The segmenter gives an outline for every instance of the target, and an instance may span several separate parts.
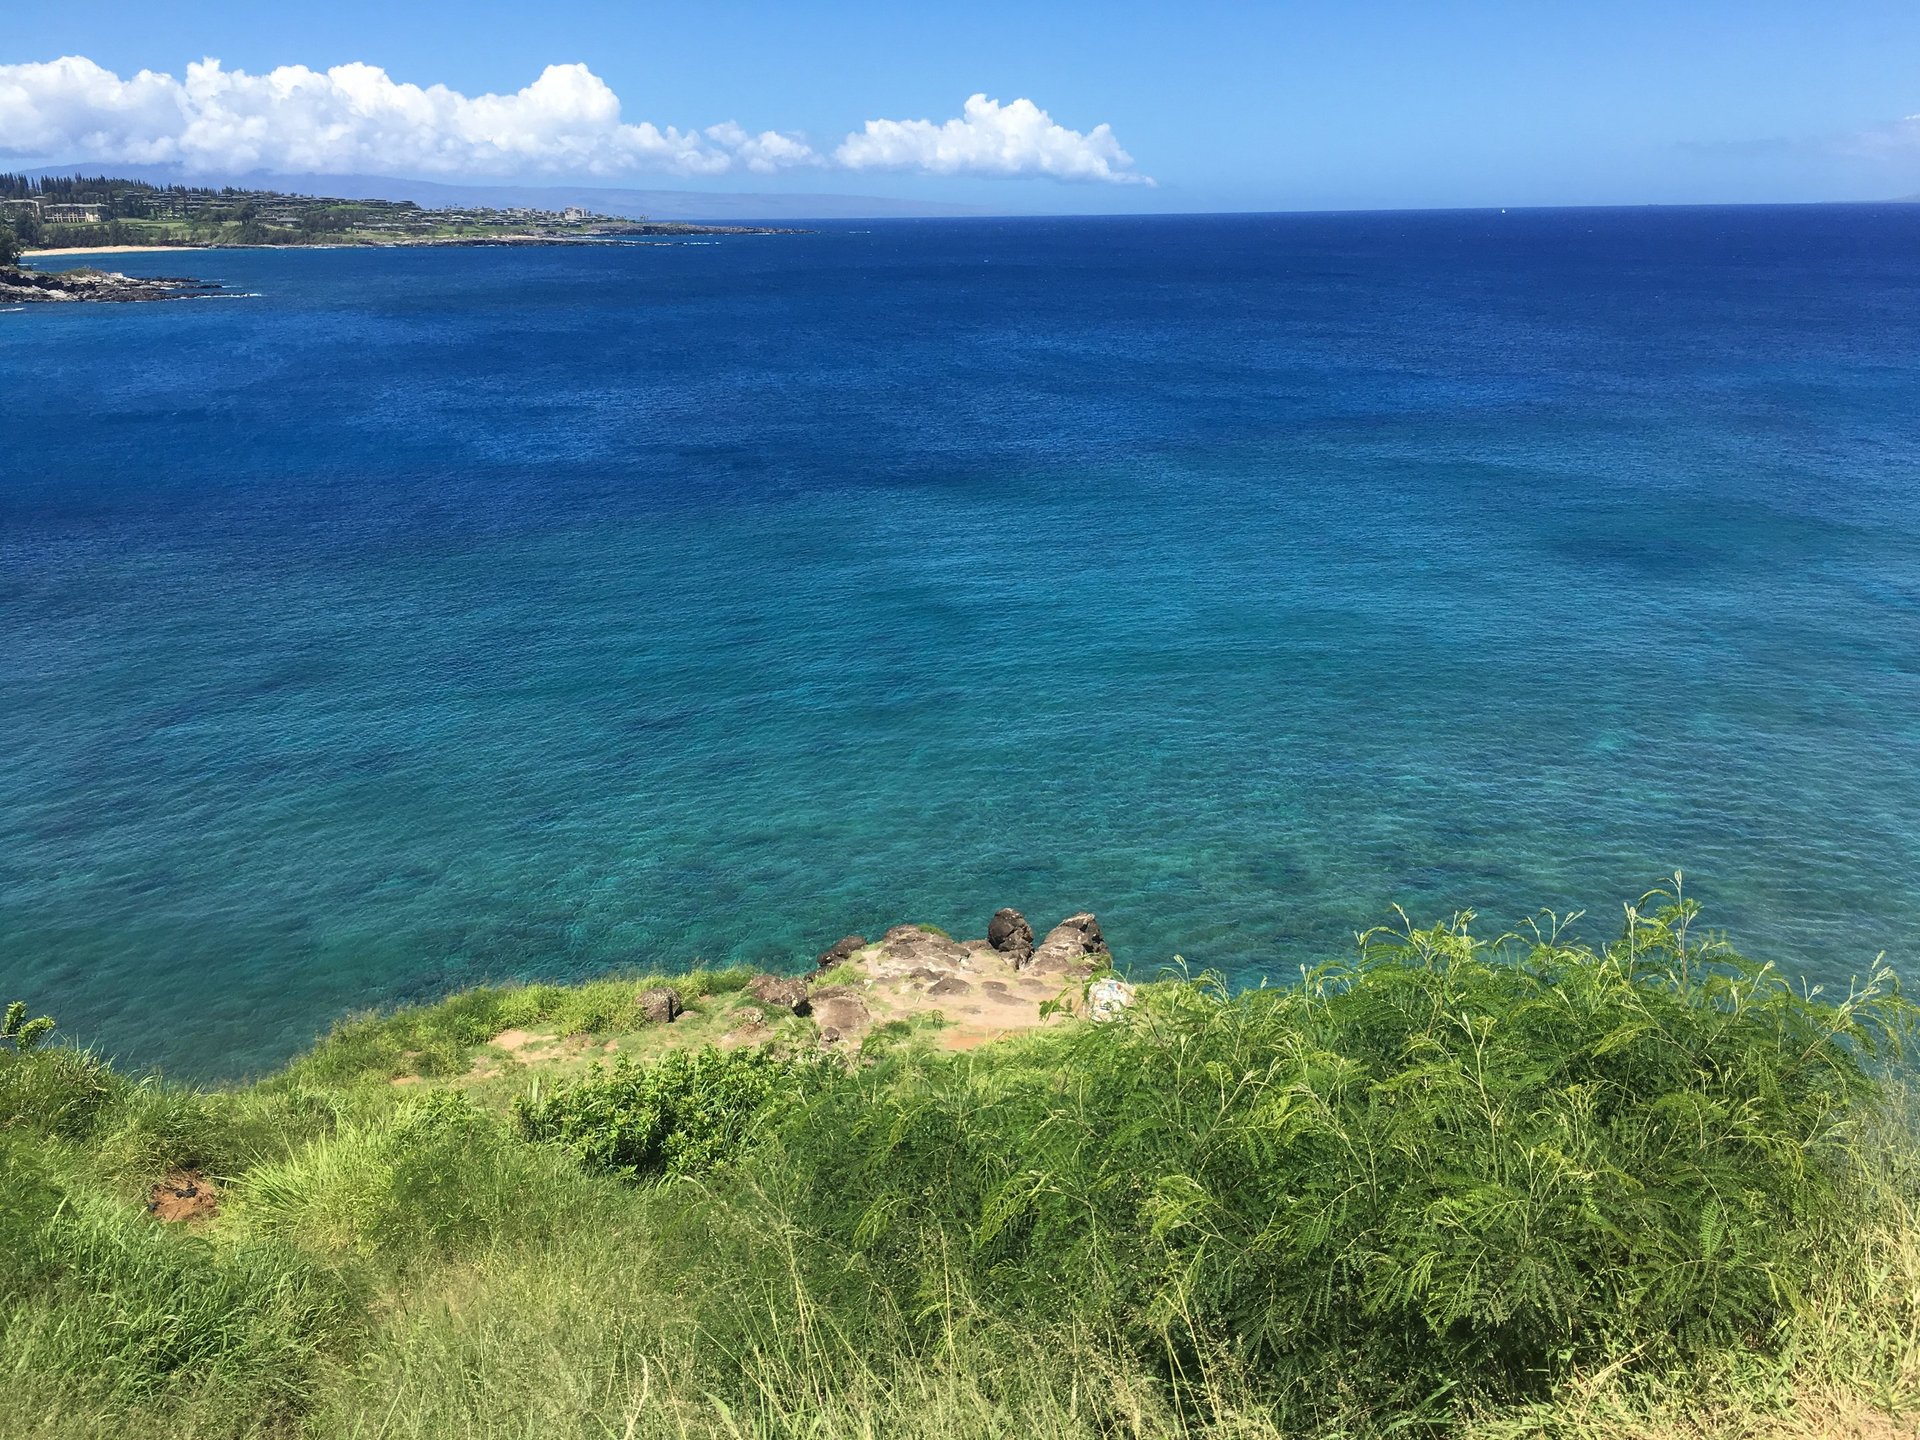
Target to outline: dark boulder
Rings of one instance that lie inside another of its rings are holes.
[[[866,939],[858,934],[844,937],[819,955],[816,962],[816,968],[822,970],[829,969],[849,959],[853,954],[867,945]]]
[[[641,991],[636,998],[637,1007],[644,1021],[650,1024],[671,1024],[685,1009],[678,991],[670,987],[656,987]]]
[[[1027,968],[1035,974],[1091,973],[1109,953],[1095,916],[1087,911],[1069,917],[1050,931],[1035,950]]]
[[[1003,908],[995,912],[989,923],[986,937],[990,946],[996,951],[1006,956],[1016,968],[1024,966],[1034,953],[1034,931],[1021,912],[1011,908]]]
[[[806,983],[800,979],[763,974],[753,978],[745,988],[748,994],[758,1003],[772,1007],[785,1009],[800,1015],[808,1014],[809,1001]]]

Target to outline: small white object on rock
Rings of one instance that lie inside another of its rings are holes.
[[[1134,1004],[1135,988],[1122,980],[1109,976],[1094,982],[1087,991],[1088,1016],[1096,1023],[1118,1019]]]

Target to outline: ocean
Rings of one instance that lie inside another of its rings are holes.
[[[1913,976],[1920,929],[1920,205],[879,222],[689,243],[527,249],[239,251],[113,257],[128,272],[216,277],[247,298],[0,314],[0,986],[122,1060],[197,1079],[261,1073],[351,1010],[423,1000],[478,982],[736,962],[795,969],[840,935],[913,919],[974,936],[1003,904],[1044,925],[1092,908],[1122,960],[1147,975],[1176,956],[1250,985],[1350,951],[1356,929],[1474,909],[1489,937],[1550,906],[1596,941],[1675,870],[1742,950],[1841,988],[1881,954]]]

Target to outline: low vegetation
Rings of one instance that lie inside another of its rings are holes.
[[[0,1054],[0,1368],[9,1414],[52,1436],[163,1430],[200,1436],[1069,1436],[1913,1434],[1920,1407],[1920,1137],[1901,1052],[1913,1015],[1883,970],[1842,996],[1810,993],[1697,932],[1693,903],[1661,894],[1628,911],[1623,935],[1595,949],[1558,926],[1488,944],[1461,919],[1365,935],[1357,954],[1278,987],[1231,992],[1210,976],[1158,979],[1117,1022],[1057,1024],[966,1052],[940,1051],[909,1025],[877,1029],[857,1056],[813,1046],[798,1016],[755,1045],[709,1049],[746,976],[676,980],[690,1015],[645,1047],[539,1074],[497,1058],[501,1033],[535,1025],[593,1040],[630,1033],[640,981],[480,991],[412,1012],[350,1020],[287,1071],[247,1087],[196,1091],[125,1077],[10,1011]],[[171,1224],[149,1209],[204,1185],[220,1201]]]

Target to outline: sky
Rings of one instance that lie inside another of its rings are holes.
[[[387,174],[439,180],[591,183],[678,189],[885,195],[1031,213],[1877,200],[1920,194],[1920,4],[1912,0],[1657,0],[1429,0],[1232,4],[1211,0],[969,0],[965,5],[646,0],[332,0],[320,5],[261,5],[258,0],[97,0],[84,6],[23,6],[0,27],[0,165],[178,163],[190,171]]]

